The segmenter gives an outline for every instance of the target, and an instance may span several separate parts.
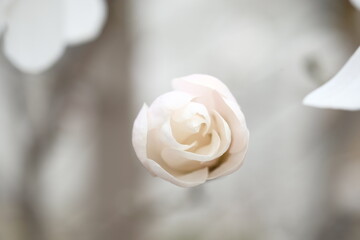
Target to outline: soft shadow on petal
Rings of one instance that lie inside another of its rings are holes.
[[[209,176],[210,179],[213,179],[217,177],[227,175],[239,169],[243,162],[246,153],[248,148],[249,138],[249,132],[247,128],[245,118],[238,105],[233,101],[223,97],[219,95],[217,91],[213,91],[210,95],[199,97],[194,100],[203,103],[209,107],[217,111],[224,119],[229,126],[231,130],[231,143],[229,149],[220,159],[220,163],[218,167],[210,171]]]
[[[104,0],[64,0],[65,6],[65,37],[68,43],[72,44],[76,44],[95,39],[101,32],[103,26],[105,22],[107,15],[107,6]]]
[[[229,148],[232,140],[231,139],[231,132],[230,128],[228,124],[224,119],[218,112],[214,110],[213,112],[215,121],[216,128],[218,132],[221,139],[221,145],[219,149],[219,154],[224,154]]]
[[[149,106],[149,130],[160,127],[170,116],[173,112],[175,110],[183,107],[191,101],[193,97],[186,93],[178,91],[172,91],[162,95],[155,99],[153,103]]]
[[[161,156],[163,160],[171,169],[175,169],[179,171],[185,172],[189,172],[202,168],[201,162],[192,160],[186,159],[178,154],[177,152],[171,151],[171,149],[167,148],[166,148],[161,151]]]
[[[356,110],[360,110],[360,46],[352,57],[348,61],[340,71],[328,82],[305,97],[303,104],[314,107],[325,108],[339,109],[355,111]]]
[[[208,169],[204,168],[190,173],[182,173],[171,170],[161,166],[153,160],[148,158],[147,151],[148,124],[148,106],[144,105],[138,115],[134,122],[132,138],[133,146],[135,150],[137,156],[142,163],[149,171],[153,176],[157,176],[162,178],[176,185],[183,187],[190,187],[198,185],[205,182],[208,176]]]
[[[233,154],[228,154],[224,155],[222,160],[223,162],[215,169],[210,172],[209,175],[208,179],[214,179],[219,177],[228,175],[238,170],[242,165],[246,154],[246,150]]]
[[[192,147],[196,144],[195,142],[191,144],[182,144],[177,141],[173,134],[173,130],[171,128],[170,120],[168,120],[162,125],[161,130],[159,136],[159,137],[165,146],[171,147],[171,148],[179,150],[187,150]]]
[[[63,2],[58,0],[27,0],[25,1],[17,1],[9,14],[8,28],[5,33],[4,44],[4,49],[5,53],[12,63],[24,72],[34,73],[38,73],[50,67],[62,54],[65,47],[65,43],[63,37]]]
[[[231,131],[232,141],[228,152],[220,158],[220,162],[219,166],[211,171],[209,175],[209,179],[213,179],[222,176],[228,175],[234,172],[240,168],[243,163],[248,148],[249,138],[249,132],[247,128],[245,118],[238,105],[232,101],[221,97],[215,91],[213,94],[214,101],[216,104],[216,109],[229,125]]]
[[[223,97],[219,95],[217,91],[212,91],[209,95],[200,97],[194,100],[208,106],[209,109],[213,109],[219,113],[221,117],[225,120],[229,127],[231,131],[231,144],[229,150],[230,153],[236,153],[242,151],[246,151],[247,149],[249,138],[249,132],[246,123],[245,118],[237,103],[233,101]]]
[[[157,163],[153,161],[149,160],[146,164],[148,169],[156,175],[178,186],[183,187],[193,187],[199,185],[203,183],[207,180],[208,176],[208,168],[204,168],[185,174],[173,175],[166,171]]]
[[[164,161],[172,161],[170,160],[174,157],[172,156],[178,156],[185,159],[190,160],[203,162],[207,162],[212,161],[221,156],[219,152],[219,147],[220,149],[221,143],[220,138],[217,132],[213,130],[212,132],[213,138],[212,136],[211,142],[207,147],[206,145],[206,149],[202,149],[201,152],[208,152],[205,154],[197,153],[171,148],[163,148],[165,149],[161,153],[164,159]]]
[[[208,94],[209,90],[212,91],[214,90],[218,92],[223,96],[229,98],[234,101],[236,102],[235,98],[233,96],[229,90],[226,85],[216,78],[208,75],[200,74],[195,74],[191,75],[179,78],[173,80],[172,84],[174,89],[181,91],[187,92],[196,96],[199,96]]]

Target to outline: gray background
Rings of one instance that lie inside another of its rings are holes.
[[[347,1],[325,0],[227,0],[137,0],[131,1],[113,0],[109,3],[109,18],[102,34],[96,41],[81,46],[68,48],[64,57],[51,69],[41,75],[27,75],[19,72],[0,54],[0,240],[98,240],[102,239],[177,240],[340,240],[360,240],[360,113],[310,108],[301,104],[303,97],[335,74],[359,45],[360,34],[360,15]],[[246,117],[251,136],[250,146],[244,166],[236,173],[191,189],[182,189],[149,175],[136,158],[131,145],[131,131],[132,123],[143,102],[151,103],[155,97],[171,89],[171,79],[193,73],[204,73],[216,76],[225,82],[238,100]]]

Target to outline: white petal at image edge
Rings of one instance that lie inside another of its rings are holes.
[[[351,3],[359,10],[360,10],[360,0],[350,0]]]
[[[60,58],[64,50],[63,28],[62,24],[63,2],[58,0],[28,0],[24,1],[17,1],[9,15],[8,27],[4,37],[4,50],[6,55],[12,63],[22,71],[30,73],[38,73],[45,70],[55,63],[56,60]]]
[[[309,94],[305,98],[303,102],[305,105],[322,108],[327,108],[349,110],[353,111],[360,110],[360,46],[353,55],[344,66],[331,80]]]
[[[103,26],[105,22],[107,15],[107,6],[104,0],[65,0],[65,36],[68,43],[72,44],[76,44],[95,39],[101,32]]]

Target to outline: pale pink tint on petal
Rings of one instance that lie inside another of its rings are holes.
[[[198,185],[205,182],[208,176],[208,170],[207,168],[185,174],[181,174],[175,171],[170,173],[162,167],[156,162],[148,158],[147,152],[148,118],[148,108],[145,104],[140,111],[137,117],[134,122],[132,138],[132,142],[137,156],[141,162],[149,171],[153,176],[157,176],[170,182],[176,185],[183,187],[190,187]]]
[[[230,153],[235,153],[241,151],[247,150],[249,139],[249,131],[247,127],[245,117],[237,103],[230,100],[219,97],[217,103],[219,103],[218,110],[221,116],[223,116],[229,125],[231,129],[232,137],[232,143],[229,150]]]
[[[65,37],[67,42],[71,44],[76,44],[95,39],[101,32],[103,26],[105,22],[107,14],[107,6],[104,0],[63,0],[65,4],[65,11],[64,15],[65,27]]]
[[[27,0],[23,1],[16,1],[9,14],[8,25],[4,40],[4,50],[6,55],[13,64],[21,70],[30,73],[38,73],[45,70],[55,63],[56,60],[60,58],[63,53],[65,46],[63,35],[63,13],[64,15],[63,1],[55,0]]]
[[[235,99],[229,90],[226,85],[216,78],[208,75],[200,74],[194,74],[192,75],[191,75],[179,78],[173,80],[173,88],[177,90],[187,92],[192,94],[196,96],[200,96],[208,94],[209,90],[211,91],[214,90],[218,92],[223,96],[229,98],[234,101],[236,101]]]
[[[164,94],[155,99],[155,101],[150,105],[149,110],[149,128],[150,130],[158,127],[164,123],[170,116],[173,111],[182,107],[183,107],[191,101],[193,97],[190,95],[186,93],[178,91],[173,91]]]
[[[355,111],[356,110],[360,110],[360,46],[353,55],[338,73],[328,82],[322,86],[315,90],[305,97],[303,104],[314,107],[325,108],[339,109]]]

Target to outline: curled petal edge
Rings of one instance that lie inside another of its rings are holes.
[[[304,105],[321,108],[338,109],[346,110],[351,111],[355,111],[360,110],[360,46],[356,51],[339,72],[329,81],[322,86],[316,89],[306,96],[303,101]]]
[[[133,146],[135,150],[137,156],[146,169],[147,168],[152,175],[160,177],[178,186],[183,187],[191,187],[196,186],[203,183],[207,180],[208,176],[208,168],[204,168],[187,174],[170,173],[153,160],[147,157],[147,141],[148,123],[148,119],[147,115],[148,111],[148,108],[146,104],[144,104],[137,117],[134,123],[132,139]]]
[[[172,84],[174,89],[190,93],[196,96],[207,94],[209,90],[218,92],[219,94],[236,102],[236,100],[226,85],[216,78],[208,75],[202,74],[195,74],[179,78],[173,80]]]

